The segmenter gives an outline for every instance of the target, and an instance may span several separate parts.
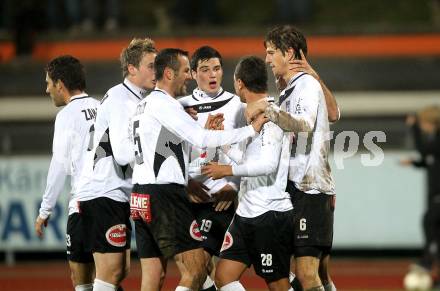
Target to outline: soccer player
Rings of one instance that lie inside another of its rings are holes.
[[[266,48],[266,60],[275,76],[280,76],[287,85],[281,94],[279,101],[280,107],[270,104],[265,111],[270,120],[280,125],[283,129],[294,132],[296,136],[293,146],[289,172],[289,178],[287,189],[291,196],[295,211],[295,221],[294,252],[296,264],[296,274],[305,290],[335,290],[332,281],[322,282],[318,273],[318,268],[320,260],[327,266],[333,238],[333,217],[335,197],[334,185],[328,160],[329,142],[329,123],[326,102],[320,83],[310,75],[302,72],[298,72],[290,69],[292,60],[301,56],[301,51],[306,55],[307,51],[306,40],[302,33],[293,27],[288,25],[273,28],[267,35],[264,43]]]
[[[101,102],[94,127],[90,134],[94,136],[89,155],[80,187],[78,197],[81,215],[84,222],[85,241],[88,247],[93,253],[96,271],[96,277],[94,283],[94,291],[116,290],[118,286],[128,273],[130,262],[130,242],[131,232],[129,199],[132,187],[131,179],[132,173],[131,165],[134,161],[129,131],[130,121],[137,105],[155,85],[155,78],[153,65],[156,54],[154,43],[151,39],[133,39],[128,46],[122,50],[120,59],[124,81],[108,90]]]
[[[154,91],[138,104],[132,123],[133,144],[136,161],[133,171],[133,192],[131,196],[131,204],[132,216],[135,221],[137,249],[141,257],[150,261],[152,266],[157,264],[165,272],[167,259],[174,258],[181,275],[179,286],[175,289],[179,291],[199,290],[206,278],[206,266],[201,242],[202,238],[185,190],[187,184],[189,143],[201,148],[218,146],[235,143],[256,135],[267,120],[263,115],[258,116],[251,125],[238,129],[222,131],[212,131],[204,129],[186,113],[183,107],[175,98],[186,94],[186,83],[190,78],[190,68],[187,52],[171,48],[162,50],[157,56],[154,63],[157,85]],[[143,276],[148,275],[151,285],[142,290],[159,290],[161,286],[160,272],[143,272]]]
[[[309,74],[319,81],[322,87],[326,103],[328,114],[328,121],[334,123],[340,119],[340,111],[334,96],[316,72],[310,65],[301,49],[300,51],[301,59],[296,58],[289,61],[289,70],[293,73],[298,73],[303,72]],[[329,262],[330,256],[328,255],[320,259],[319,270],[319,275],[324,286],[330,286],[335,288],[330,276],[329,269]],[[303,290],[297,278],[294,273],[294,264],[292,264],[292,271],[290,275],[290,280],[294,291],[301,291]],[[248,115],[257,114],[264,111],[268,104],[261,108],[262,104],[257,104],[254,108],[247,107]],[[287,84],[282,77],[276,77],[276,85],[280,92],[286,88]],[[259,106],[261,110],[257,110]],[[253,110],[253,114],[249,112]],[[335,289],[328,289],[334,291]]]
[[[69,203],[69,212],[66,235],[67,255],[71,272],[72,283],[76,291],[92,290],[93,284],[93,273],[94,269],[92,253],[85,250],[83,240],[80,215],[78,214],[77,199],[77,186],[84,163],[84,158],[89,142],[89,130],[94,122],[99,101],[85,94],[86,83],[84,69],[79,60],[71,56],[67,55],[58,57],[49,62],[45,68],[47,86],[46,90],[56,107],[64,107],[57,115],[55,121],[55,128],[53,140],[52,157],[47,178],[47,185],[35,224],[35,230],[38,236],[43,237],[43,227],[47,226],[52,212],[58,198],[64,188],[66,177],[71,175],[71,195]]]
[[[273,123],[270,122],[264,125],[260,135],[249,140],[243,159],[231,150],[227,151],[238,165],[222,165],[213,163],[202,168],[202,172],[215,180],[227,176],[242,176],[238,206],[234,218],[225,235],[217,268],[215,278],[217,286],[223,291],[245,290],[238,281],[247,267],[253,265],[257,274],[264,278],[270,290],[288,290],[290,286],[288,281],[292,240],[293,224],[293,209],[290,197],[286,190],[290,151],[290,140],[291,134],[285,133]],[[264,61],[256,57],[250,56],[239,61],[234,74],[234,87],[243,102],[250,104],[264,98],[269,102],[273,102],[273,98],[269,97],[267,93],[267,73]]]
[[[213,272],[214,267],[211,257],[219,255],[225,232],[235,212],[235,208],[231,206],[237,195],[238,185],[237,179],[222,179],[214,180],[201,174],[201,167],[214,159],[225,165],[232,162],[219,148],[199,148],[195,146],[190,146],[189,176],[193,179],[188,182],[188,194],[193,203],[193,208],[203,239],[202,245],[204,250],[208,274]],[[244,107],[238,96],[224,90],[221,86],[223,74],[222,63],[222,58],[219,52],[210,46],[202,46],[196,50],[192,56],[190,64],[192,76],[197,82],[197,88],[189,95],[178,100],[186,108],[192,108],[197,114],[197,122],[203,127],[211,114],[223,113],[223,129],[231,129],[243,126],[246,122],[244,118]],[[208,276],[202,290],[215,290],[213,279]],[[207,195],[206,200],[199,200],[191,191],[204,191]]]

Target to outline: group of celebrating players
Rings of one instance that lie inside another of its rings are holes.
[[[169,47],[158,52],[152,39],[133,39],[120,55],[123,82],[109,89],[100,102],[84,93],[86,86],[84,69],[80,61],[71,56],[59,56],[46,65],[47,92],[56,106],[65,106],[56,116],[53,144],[53,154],[48,174],[47,185],[35,225],[36,233],[41,236],[67,176],[71,176],[71,195],[66,235],[67,253],[73,285],[76,291],[93,290],[97,291],[118,290],[130,267],[131,219],[134,223],[137,250],[142,270],[141,290],[161,290],[169,259],[174,259],[181,275],[177,291],[200,290],[245,290],[239,280],[244,271],[252,265],[256,273],[264,279],[270,290],[337,290],[329,276],[328,265],[333,237],[333,216],[335,204],[335,190],[328,161],[329,143],[329,123],[339,119],[339,110],[335,98],[306,61],[307,48],[306,39],[300,31],[288,24],[270,29],[263,42],[266,54],[266,61],[254,56],[243,57],[236,66],[234,73],[234,94],[221,88],[223,72],[221,54],[210,46],[201,46],[189,57],[187,51]],[[270,66],[281,95],[276,99],[268,95],[268,77],[266,65]],[[186,83],[193,78],[198,85],[191,95],[186,93]]]

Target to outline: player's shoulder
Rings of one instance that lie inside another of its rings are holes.
[[[271,121],[269,121],[263,125],[262,135],[266,137],[270,137],[270,139],[277,140],[281,140],[282,137],[284,132],[283,131],[278,125]]]
[[[182,106],[187,107],[187,106],[191,106],[197,102],[196,99],[193,98],[192,94],[188,95],[187,95],[180,98],[178,100]]]
[[[235,107],[240,108],[242,107],[244,103],[241,102],[240,97],[236,95],[233,93],[226,91],[224,91],[222,95],[215,99],[215,101],[220,102],[226,102],[227,105]]]
[[[173,108],[175,107],[182,108],[182,104],[176,99],[172,97],[162,90],[158,89],[154,89],[149,95],[144,98],[143,102],[145,102],[150,109],[151,110],[159,110]],[[151,112],[154,113],[156,112]]]
[[[231,92],[224,90],[217,96],[216,96],[215,100],[227,100],[231,99],[231,101],[240,101],[240,98],[238,96]]]
[[[121,102],[126,97],[127,93],[125,88],[122,83],[120,83],[110,88],[106,93],[102,99],[101,102],[102,105],[106,105],[110,103],[117,102]]]
[[[301,74],[295,82],[295,87],[302,88],[317,89],[321,89],[321,85],[320,85],[319,81],[312,76],[306,73],[302,74],[302,76]]]

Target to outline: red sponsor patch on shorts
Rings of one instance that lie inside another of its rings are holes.
[[[194,220],[191,225],[190,228],[190,234],[193,239],[199,241],[203,241],[203,239],[202,235],[200,231],[197,223],[196,220]]]
[[[233,238],[231,234],[227,231],[225,234],[224,239],[220,252],[222,252],[230,248],[233,244]]]
[[[151,212],[150,199],[150,195],[148,194],[131,193],[130,202],[130,213],[131,217],[133,220],[140,219],[144,220],[146,222],[151,222]]]
[[[126,229],[127,229],[125,224],[119,224],[111,227],[107,230],[106,235],[107,242],[112,245],[116,247],[124,247],[126,244],[127,240],[126,233]]]

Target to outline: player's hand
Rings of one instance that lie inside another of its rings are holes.
[[[260,132],[264,124],[269,121],[269,118],[264,115],[266,114],[263,113],[261,113],[255,117],[251,122],[251,124],[256,132]]]
[[[311,67],[302,51],[300,49],[301,59],[294,59],[289,62],[289,70],[296,72],[304,72],[314,77],[315,79],[320,80],[320,78],[316,71]]]
[[[185,108],[185,110],[194,120],[198,120],[198,115],[197,117],[198,112],[192,107],[187,107],[189,108]]]
[[[205,185],[201,182],[193,179],[189,179],[187,189],[188,195],[191,202],[198,203],[208,202],[210,199],[208,192],[210,189]]]
[[[38,237],[42,238],[43,236],[43,227],[47,227],[48,222],[49,218],[48,216],[46,219],[43,219],[39,216],[37,216],[35,224],[35,230]]]
[[[251,123],[259,114],[264,113],[269,104],[266,99],[260,99],[259,101],[253,102],[247,104],[245,112],[245,116],[248,123]]]
[[[224,117],[223,113],[219,113],[212,115],[210,114],[209,113],[208,118],[205,124],[205,129],[216,130],[222,130],[224,129],[223,120],[224,122]]]
[[[236,197],[237,197],[237,193],[235,189],[231,186],[230,185],[226,185],[221,189],[217,192],[212,194],[215,200],[214,207],[215,207],[215,211],[223,211],[229,209],[229,208],[233,203]]]
[[[215,180],[228,176],[232,176],[232,167],[229,165],[219,165],[218,163],[214,162],[210,162],[209,164],[204,166],[200,169],[202,174]]]

